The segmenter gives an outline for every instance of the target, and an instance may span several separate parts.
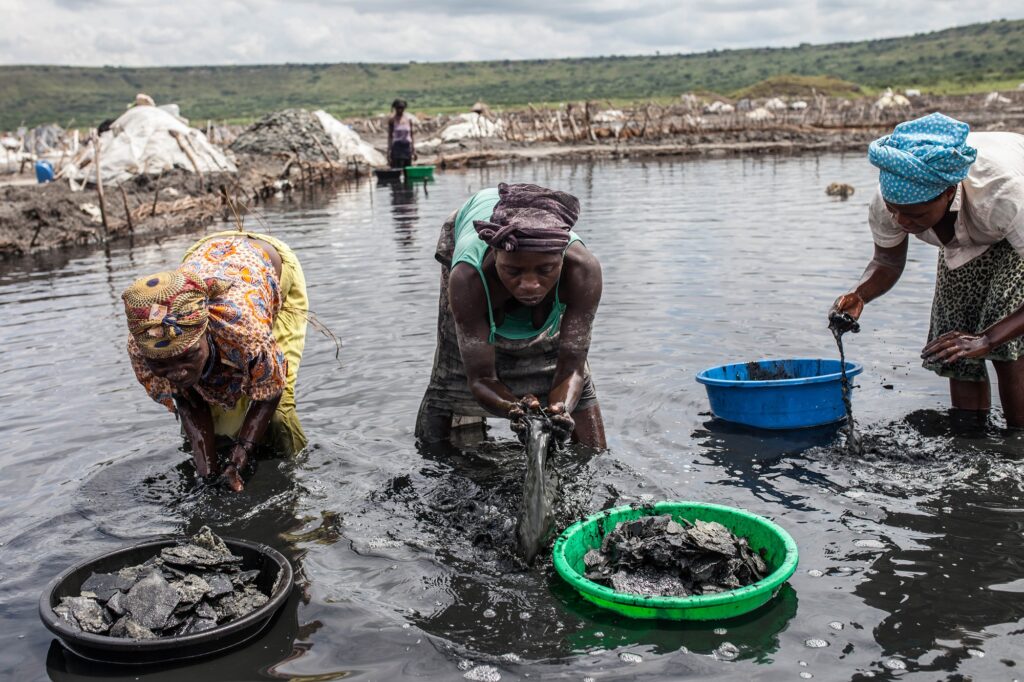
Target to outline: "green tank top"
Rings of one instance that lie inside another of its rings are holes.
[[[552,336],[558,331],[560,320],[566,306],[560,301],[556,284],[555,299],[550,315],[540,329],[533,328],[531,311],[525,307],[506,314],[501,326],[495,325],[493,309],[489,289],[482,265],[489,246],[478,236],[473,224],[473,220],[489,220],[499,199],[498,188],[489,188],[477,192],[461,207],[456,216],[454,231],[455,244],[453,252],[452,268],[459,263],[468,263],[477,271],[483,283],[486,297],[490,327],[488,343],[494,345],[496,336],[514,340],[533,338],[545,332]],[[566,247],[577,241],[582,241],[575,232],[570,231],[570,239]]]

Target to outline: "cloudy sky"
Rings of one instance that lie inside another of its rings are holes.
[[[481,60],[688,52],[757,46],[784,46],[902,35],[1001,18],[1024,19],[1024,3],[1001,0],[769,0],[521,0],[514,3],[471,0],[125,0],[0,0],[0,64],[138,65],[142,66],[305,62]]]

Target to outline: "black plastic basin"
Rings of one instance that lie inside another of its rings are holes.
[[[222,538],[233,553],[242,557],[242,568],[246,570],[259,569],[256,586],[270,597],[268,602],[255,611],[239,619],[206,631],[186,636],[139,640],[117,638],[83,632],[75,629],[60,618],[53,609],[65,597],[79,596],[82,583],[94,572],[114,572],[121,568],[139,564],[158,554],[162,548],[173,546],[187,537],[170,537],[136,544],[80,563],[66,570],[51,581],[43,591],[39,604],[39,613],[44,624],[73,653],[89,660],[128,665],[142,665],[208,656],[240,645],[258,635],[287,600],[293,586],[293,572],[290,564],[281,553],[266,545],[228,538]]]

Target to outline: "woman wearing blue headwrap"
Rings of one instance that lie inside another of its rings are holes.
[[[892,134],[870,143],[868,160],[880,170],[879,189],[869,208],[869,222],[874,240],[874,256],[856,287],[836,300],[831,312],[845,312],[858,319],[865,304],[887,292],[899,280],[907,260],[909,234],[940,249],[929,339],[922,353],[925,367],[949,378],[953,407],[967,410],[988,411],[991,399],[985,360],[991,361],[997,373],[1001,401],[1008,426],[1024,428],[1024,221],[1024,135],[1009,133],[970,133],[967,124],[937,113],[897,125]]]

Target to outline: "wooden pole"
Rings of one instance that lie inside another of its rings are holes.
[[[93,141],[95,162],[96,186],[98,197],[101,216],[102,233],[101,238],[103,243],[107,242],[109,230],[105,201],[102,183],[101,170],[100,143],[97,136],[93,136],[92,141]]]
[[[130,209],[126,193],[122,185],[119,185],[118,188],[122,197],[127,225],[130,234],[134,234],[134,228]]]
[[[182,134],[176,130],[170,130],[168,131],[176,141],[179,147],[190,161],[199,178],[200,188],[203,186],[203,175],[198,164],[198,162],[189,145],[182,138]]]
[[[580,133],[573,115],[573,111],[574,105],[571,103],[567,105],[567,116],[570,129],[573,137],[573,141],[578,141],[580,138]]]

